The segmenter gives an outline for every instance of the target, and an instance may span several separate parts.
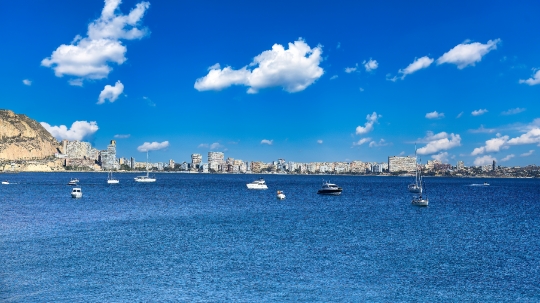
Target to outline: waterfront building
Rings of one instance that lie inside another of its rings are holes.
[[[217,171],[221,171],[223,166],[224,166],[224,153],[222,152],[208,152],[208,162],[209,170],[217,172]]]
[[[175,166],[175,161],[172,159],[169,160],[169,164],[168,166],[170,170],[174,170]]]
[[[417,161],[416,157],[411,157],[409,156],[405,157],[395,156],[391,156],[389,157],[388,158],[388,168],[389,172],[399,172],[403,171],[408,172],[414,172],[416,169],[417,164],[416,160]]]
[[[456,169],[459,170],[463,170],[465,168],[464,163],[464,162],[460,160],[461,161],[457,161]]]
[[[198,170],[200,165],[202,162],[202,155],[200,154],[192,154],[191,157],[191,167],[196,170]]]
[[[130,160],[130,168],[133,169],[135,168],[135,158],[131,157]]]

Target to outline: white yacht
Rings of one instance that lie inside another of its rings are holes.
[[[2,181],[1,184],[5,185],[9,185],[10,184],[9,181]]]
[[[72,178],[68,183],[68,185],[70,185],[74,186],[78,185],[79,180],[76,178]]]
[[[283,192],[283,191],[278,190],[277,193],[277,199],[282,200],[284,200],[286,196],[285,195]]]
[[[250,189],[261,189],[265,190],[268,189],[268,188],[264,180],[265,179],[260,178],[259,180],[256,180],[250,183],[246,184],[247,188]]]
[[[75,187],[72,189],[71,196],[73,198],[82,198],[82,191],[80,187]]]
[[[113,179],[112,172],[113,171],[110,171],[108,176],[107,183],[110,184],[118,184],[119,182],[119,180],[114,178]]]
[[[144,183],[149,183],[156,182],[156,178],[155,177],[153,178],[149,176],[148,167],[148,152],[147,150],[147,154],[146,169],[147,172],[146,176],[138,176],[134,178],[135,182]]]
[[[321,189],[318,190],[317,194],[330,195],[340,195],[342,192],[342,188],[338,186],[335,184],[333,184],[328,181],[324,182],[324,180]]]

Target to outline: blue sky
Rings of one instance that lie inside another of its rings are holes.
[[[487,164],[494,160],[505,166],[539,164],[540,124],[540,40],[536,39],[538,2],[480,1],[455,1],[444,4],[421,0],[408,5],[400,1],[274,1],[270,2],[238,1],[62,1],[12,1],[4,3],[0,15],[1,92],[0,107],[22,113],[43,123],[57,138],[83,139],[102,149],[116,136],[119,156],[145,158],[143,151],[149,148],[154,161],[188,161],[191,153],[201,153],[205,158],[208,151],[225,151],[225,156],[246,160],[272,161],[278,158],[294,161],[386,161],[390,155],[413,155],[416,142],[423,162],[436,158],[453,164],[462,159],[466,165]]]

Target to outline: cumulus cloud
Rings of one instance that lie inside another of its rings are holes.
[[[324,71],[319,65],[322,60],[322,45],[312,48],[301,38],[293,43],[289,43],[287,51],[281,44],[274,44],[271,50],[264,51],[253,59],[252,63],[237,70],[232,69],[231,67],[219,68],[211,68],[207,75],[196,80],[194,86],[198,91],[215,90],[221,90],[233,85],[240,85],[249,86],[248,93],[256,93],[261,89],[271,87],[281,87],[286,91],[292,93],[302,91],[312,84],[323,75]]]
[[[137,150],[140,152],[154,151],[163,149],[168,147],[169,146],[169,142],[168,141],[164,141],[160,143],[158,142],[145,142],[140,146],[137,147]]]
[[[423,56],[425,57],[417,58],[410,64],[404,69],[399,69],[398,73],[402,74],[401,79],[402,80],[408,75],[415,73],[417,71],[428,67],[433,63],[434,59],[427,57],[429,56]],[[397,77],[398,76],[395,77],[387,80],[396,81]]]
[[[489,155],[484,155],[486,156],[477,157],[474,161],[474,165],[477,166],[489,165],[493,163],[493,161],[497,161],[496,158],[493,157]]]
[[[347,73],[351,73],[357,71],[358,67],[358,63],[355,63],[357,64],[353,67],[347,67],[343,70]]]
[[[211,144],[203,143],[199,144],[198,147],[199,148],[206,148],[212,150],[220,149],[224,148],[224,146],[217,142]]]
[[[486,109],[477,109],[479,110],[475,110],[470,113],[474,116],[478,116],[482,115],[487,112],[489,111]]]
[[[332,75],[334,76],[330,77],[330,80],[333,80],[338,78],[338,75]]]
[[[371,141],[371,138],[367,137],[369,138],[363,138],[356,142],[353,142],[353,146],[359,146],[365,144],[363,143],[367,143]]]
[[[364,64],[365,70],[368,72],[372,71],[378,68],[378,63],[377,61],[370,58],[370,60],[366,61],[365,59],[362,64]]]
[[[42,60],[40,65],[54,69],[56,77],[61,77],[65,75],[74,76],[80,79],[101,79],[107,77],[112,70],[111,63],[120,65],[124,63],[126,59],[125,55],[127,48],[122,44],[121,40],[127,40],[140,39],[148,34],[147,28],[139,28],[140,23],[144,15],[150,4],[147,2],[140,2],[136,6],[128,15],[116,14],[121,0],[105,0],[105,4],[100,17],[89,24],[86,37],[82,37],[77,35],[69,45],[65,44],[60,45],[49,57]]]
[[[265,139],[261,140],[260,144],[264,144],[271,145],[273,144],[273,140],[270,140]]]
[[[22,81],[24,85],[31,86],[32,82],[32,81],[28,79],[26,79],[22,80]]]
[[[449,154],[446,152],[440,152],[439,154],[433,155],[431,157],[432,159],[440,161],[442,163],[448,163],[449,161]]]
[[[531,156],[534,152],[534,150],[529,150],[528,152],[524,153],[523,153],[519,156],[523,157],[526,157]]]
[[[113,136],[115,137],[113,138],[121,139],[125,139],[130,137],[130,134],[117,134]]]
[[[417,153],[421,155],[425,155],[437,153],[437,152],[450,149],[461,145],[461,138],[459,134],[453,134],[455,133],[447,134],[446,132],[442,132],[437,134],[433,134],[432,132],[428,132],[428,134],[424,140],[424,141],[428,141],[427,142],[426,146],[418,149]]]
[[[488,140],[485,142],[485,146],[477,148],[475,148],[471,154],[473,156],[481,154],[488,152],[498,152],[502,149],[506,149],[507,148],[506,143],[508,142],[509,136],[498,136],[498,137]]]
[[[540,128],[533,128],[528,131],[520,136],[512,139],[508,140],[508,144],[511,145],[535,144],[540,143]]]
[[[474,66],[476,63],[481,61],[482,57],[491,51],[497,49],[497,44],[502,40],[498,39],[490,40],[485,44],[477,42],[471,43],[465,43],[459,44],[447,52],[437,59],[437,65],[448,63],[457,65],[458,69],[462,69],[468,66]]]
[[[356,130],[356,134],[359,135],[365,134],[371,132],[373,129],[373,124],[377,122],[378,119],[382,117],[382,115],[377,115],[376,111],[375,113],[374,111],[370,116],[369,113],[366,117],[367,122],[365,123],[363,127],[361,126],[357,126]]]
[[[318,145],[319,144],[323,144],[323,140],[317,140]]]
[[[386,146],[390,144],[391,143],[386,142],[384,139],[380,139],[379,141],[380,142],[372,141],[369,143],[369,147],[375,147]]]
[[[472,129],[468,130],[469,132],[474,133],[493,133],[497,130],[493,128],[486,128],[482,125],[479,125],[481,126],[477,129]]]
[[[505,162],[509,160],[514,157],[516,156],[514,154],[510,154],[508,155],[499,161],[504,162]]]
[[[69,129],[64,125],[56,126],[52,126],[45,122],[40,123],[49,133],[58,140],[80,141],[89,136],[95,133],[99,128],[96,121],[86,122],[88,121],[75,121]]]
[[[525,108],[521,108],[517,107],[519,108],[508,109],[510,110],[504,111],[500,114],[505,115],[512,115],[520,113],[526,110]]]
[[[433,111],[433,112],[426,113],[425,118],[430,119],[437,119],[444,118],[444,113],[438,113],[437,111]]]
[[[83,79],[79,78],[75,79],[72,79],[68,80],[69,85],[74,86],[78,86],[82,87],[83,85]]]
[[[107,100],[112,103],[116,100],[123,91],[124,89],[124,85],[119,81],[117,81],[114,86],[108,85],[107,84],[101,92],[99,96],[97,104],[102,104]]]
[[[537,70],[534,75],[530,78],[525,80],[519,80],[519,83],[522,84],[524,83],[529,85],[531,86],[535,85],[540,84],[540,70]]]

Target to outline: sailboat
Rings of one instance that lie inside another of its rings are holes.
[[[154,182],[156,181],[155,177],[153,178],[152,179],[149,175],[148,166],[148,152],[147,150],[147,154],[146,169],[147,173],[146,176],[138,176],[134,178],[135,182],[145,183],[149,183]]]
[[[109,184],[118,184],[120,180],[113,178],[112,171],[109,171],[107,182]]]
[[[421,180],[420,185],[420,194],[412,199],[412,205],[421,206],[428,206],[429,202],[426,194],[425,187],[425,182],[422,181],[424,180]]]
[[[414,193],[422,193],[422,184],[421,186],[422,179],[418,171],[418,165],[416,153],[416,145],[415,147],[415,183],[409,184],[408,187],[409,192]]]

